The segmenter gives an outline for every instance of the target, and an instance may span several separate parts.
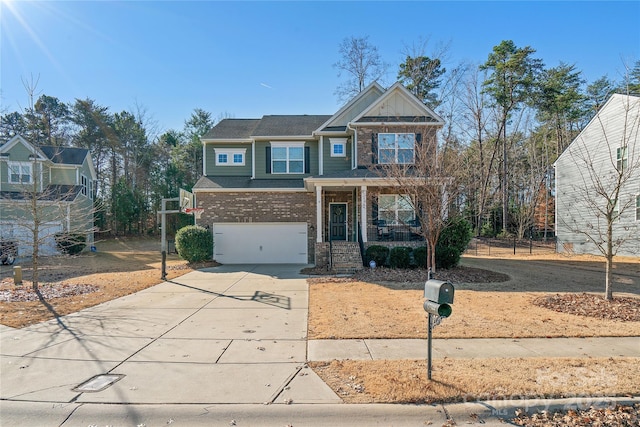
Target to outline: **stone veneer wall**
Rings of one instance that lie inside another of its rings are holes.
[[[308,235],[308,262],[313,264],[315,257],[316,225],[315,197],[314,193],[302,192],[198,192],[196,196],[197,200],[197,207],[205,209],[197,223],[201,226],[210,226],[214,223],[289,222],[306,222]]]

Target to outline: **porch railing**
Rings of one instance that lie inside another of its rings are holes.
[[[367,237],[368,242],[381,241],[389,241],[393,242],[408,241],[423,241],[422,230],[421,225],[415,222],[406,224],[400,224],[388,223],[381,220],[369,222],[366,227]]]

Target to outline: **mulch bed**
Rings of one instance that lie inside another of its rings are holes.
[[[69,284],[65,283],[41,284],[38,288],[38,293],[35,292],[30,281],[23,281],[23,285],[17,286],[13,285],[13,281],[9,279],[3,279],[0,283],[0,301],[7,302],[20,302],[37,301],[43,298],[47,300],[57,298],[74,296],[96,292],[100,290],[98,286],[86,284]]]

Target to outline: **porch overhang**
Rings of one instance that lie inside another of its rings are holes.
[[[319,187],[326,190],[350,188],[355,187],[392,187],[400,185],[396,178],[380,177],[367,177],[349,178],[345,177],[339,178],[335,177],[331,178],[315,177],[309,177],[304,179],[304,184],[307,191],[315,191],[316,187]]]

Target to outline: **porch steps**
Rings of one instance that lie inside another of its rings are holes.
[[[331,245],[331,265],[334,272],[341,274],[351,274],[363,268],[363,263],[358,242],[334,241]]]

